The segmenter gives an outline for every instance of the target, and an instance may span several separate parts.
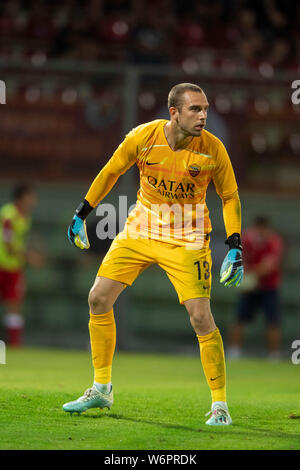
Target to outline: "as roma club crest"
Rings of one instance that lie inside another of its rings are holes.
[[[193,164],[189,166],[188,169],[189,172],[192,177],[195,177],[200,173],[201,167],[195,164]]]

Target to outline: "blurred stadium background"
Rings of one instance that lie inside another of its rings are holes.
[[[169,89],[179,81],[195,82],[205,89],[211,105],[207,129],[216,134],[228,148],[238,180],[243,210],[243,227],[247,227],[258,213],[267,215],[286,242],[282,307],[284,351],[289,356],[291,342],[300,337],[299,309],[300,263],[300,105],[293,105],[291,83],[300,76],[300,5],[293,1],[263,0],[259,2],[236,0],[218,1],[146,0],[31,0],[7,0],[0,5],[0,79],[6,83],[6,105],[0,106],[0,205],[8,200],[14,183],[25,180],[37,186],[39,201],[33,217],[32,241],[46,251],[46,264],[41,270],[27,269],[28,294],[25,302],[26,344],[88,348],[88,314],[87,295],[109,242],[94,241],[93,249],[84,253],[72,247],[67,239],[67,227],[77,206],[84,196],[91,182],[128,131],[137,124],[168,115],[166,102]],[[118,349],[129,350],[199,352],[185,309],[178,304],[176,293],[163,272],[154,267],[147,270],[119,299],[115,309],[118,328]],[[213,224],[212,247],[214,260],[213,273],[212,308],[225,341],[234,318],[237,293],[219,286],[218,271],[224,255],[224,230],[220,200],[211,186],[207,200]],[[128,206],[134,203],[138,186],[138,173],[134,168],[119,180],[115,188],[105,201],[118,205],[118,195],[128,195]],[[248,353],[263,354],[265,350],[263,318],[258,317],[247,332]],[[97,217],[89,216],[89,234],[92,239]]]

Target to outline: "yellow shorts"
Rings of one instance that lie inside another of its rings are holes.
[[[204,247],[198,250],[189,250],[184,246],[178,246],[157,240],[141,238],[136,239],[128,238],[122,238],[119,234],[112,243],[109,250],[104,258],[96,276],[101,276],[118,281],[127,285],[131,285],[139,275],[148,267],[153,264],[158,264],[166,273],[173,285],[178,295],[181,304],[187,300],[194,298],[203,297],[210,298],[211,286],[211,268],[212,264],[211,253],[209,246],[209,240],[206,241]]]

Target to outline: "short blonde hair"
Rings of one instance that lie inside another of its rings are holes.
[[[170,90],[170,91],[168,95],[168,108],[173,107],[178,108],[180,111],[183,103],[182,96],[186,91],[191,91],[201,93],[203,93],[203,91],[198,85],[190,83],[181,83],[176,85]]]

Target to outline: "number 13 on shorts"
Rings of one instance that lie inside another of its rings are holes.
[[[208,280],[210,276],[210,266],[208,261],[197,261],[193,264],[196,265],[198,269],[197,271],[198,273],[198,280]],[[201,269],[201,265],[202,267],[202,272]]]

